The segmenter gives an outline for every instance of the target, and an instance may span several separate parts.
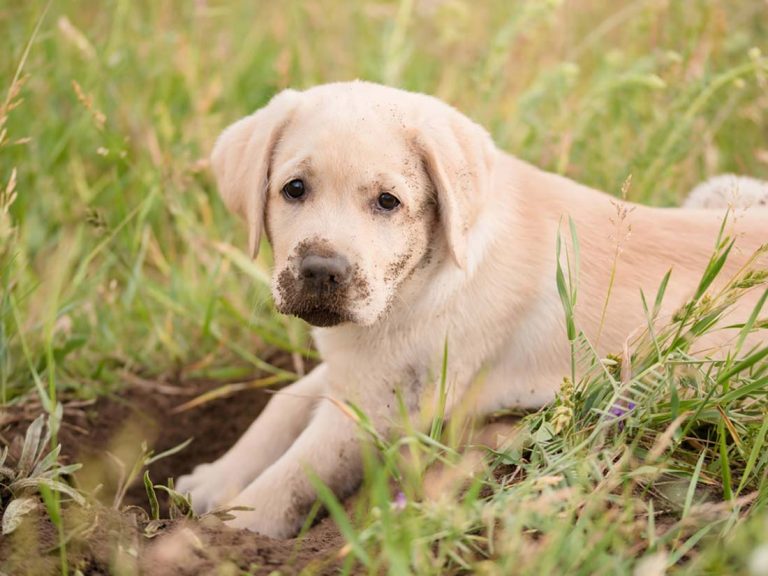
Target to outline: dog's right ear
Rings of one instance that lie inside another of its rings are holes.
[[[249,242],[249,253],[253,258],[257,255],[260,241],[271,161],[274,149],[300,98],[300,93],[293,90],[284,90],[272,98],[265,107],[227,127],[216,141],[211,156],[211,164],[221,197],[228,209],[244,218],[248,226]]]

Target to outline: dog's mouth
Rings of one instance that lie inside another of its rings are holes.
[[[350,291],[351,282],[342,285],[324,286],[315,286],[301,280],[289,269],[285,269],[278,275],[275,298],[279,312],[284,314],[296,316],[317,327],[330,327],[354,320],[350,311],[351,297]]]
[[[329,327],[353,320],[347,305],[348,301],[343,294],[325,293],[308,293],[300,289],[296,291],[288,290],[282,292],[283,297],[278,303],[278,310],[284,314],[296,316],[317,327]]]
[[[338,325],[351,320],[348,314],[344,311],[328,307],[317,306],[315,307],[303,308],[291,313],[301,318],[310,324],[317,327],[330,327]]]

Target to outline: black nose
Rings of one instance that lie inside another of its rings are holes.
[[[299,267],[299,271],[301,278],[307,287],[313,290],[335,290],[345,285],[349,277],[350,270],[350,266],[347,260],[343,256],[337,255],[326,256],[316,255],[307,255],[302,260]]]

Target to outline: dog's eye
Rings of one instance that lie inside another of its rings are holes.
[[[379,195],[377,199],[377,205],[381,210],[388,211],[392,211],[400,205],[400,200],[393,195],[385,192]]]
[[[285,197],[291,200],[295,200],[299,199],[304,195],[306,191],[304,183],[301,179],[293,179],[286,184],[282,189],[282,192]]]

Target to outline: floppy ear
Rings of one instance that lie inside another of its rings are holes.
[[[440,218],[451,254],[457,266],[463,269],[466,265],[469,233],[489,192],[496,147],[486,130],[459,112],[440,103],[440,113],[431,115],[422,124],[416,137],[417,145],[420,149],[427,172],[436,190]]]
[[[257,256],[262,227],[271,159],[275,147],[299,99],[299,93],[292,90],[285,90],[274,96],[265,107],[227,127],[216,141],[211,156],[211,164],[220,194],[228,209],[244,218],[248,226],[249,238],[249,252],[252,257]]]

